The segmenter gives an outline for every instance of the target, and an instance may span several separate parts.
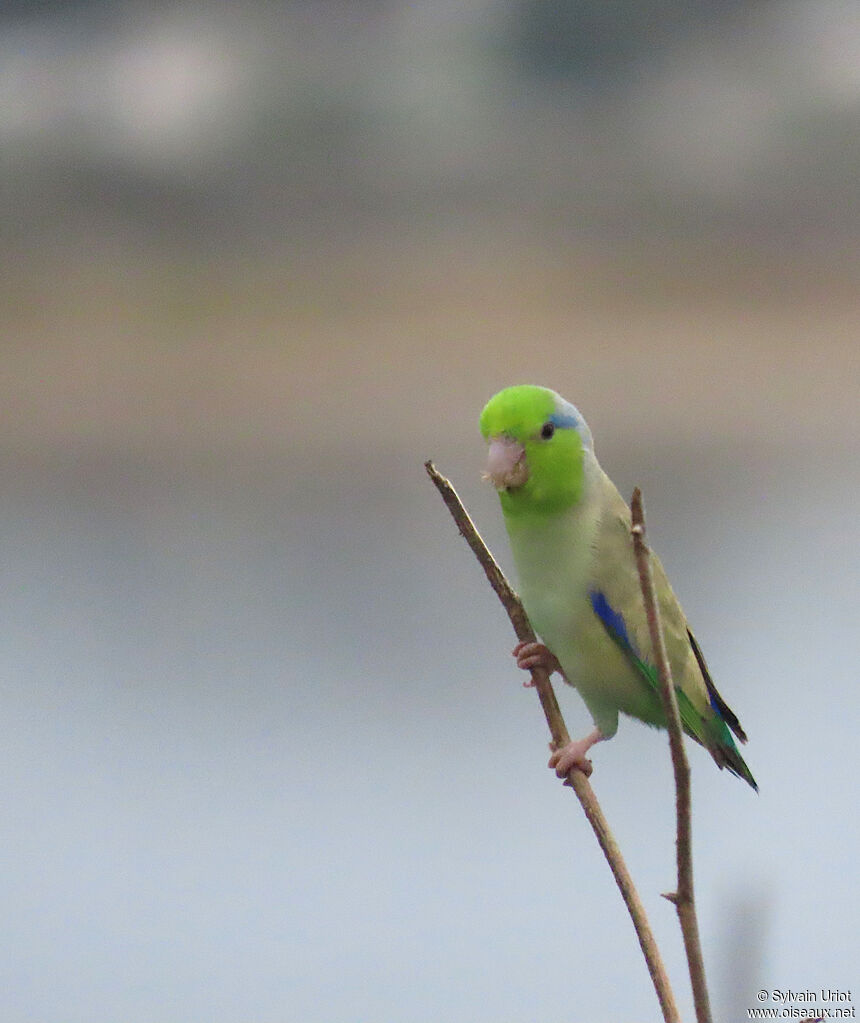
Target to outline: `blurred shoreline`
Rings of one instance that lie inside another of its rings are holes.
[[[382,429],[410,446],[451,437],[452,420],[427,410],[460,407],[468,416],[495,387],[523,378],[547,382],[573,395],[599,424],[604,445],[635,430],[662,441],[778,443],[784,436],[784,417],[803,409],[804,442],[838,443],[858,421],[851,381],[860,373],[860,299],[852,258],[817,260],[808,253],[695,246],[563,246],[529,235],[471,223],[452,231],[391,235],[381,230],[359,238],[250,252],[103,244],[57,244],[16,258],[0,286],[5,315],[5,368],[15,384],[0,411],[1,444],[7,449],[48,450],[72,446],[138,449],[234,450],[259,444],[285,449],[370,443]]]

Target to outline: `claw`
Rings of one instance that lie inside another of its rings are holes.
[[[553,750],[547,766],[554,769],[558,777],[565,779],[574,767],[584,772],[587,778],[592,773],[593,765],[586,755],[592,746],[606,738],[599,730],[595,729],[592,733],[581,739],[572,741],[560,749],[553,749],[554,744],[549,744]]]
[[[522,642],[517,644],[512,653],[517,661],[517,666],[524,670],[531,670],[535,668],[542,668],[549,674],[562,671],[560,664],[554,654],[543,644],[536,642]],[[527,688],[533,683],[526,683]]]

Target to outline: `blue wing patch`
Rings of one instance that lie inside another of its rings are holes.
[[[593,589],[589,594],[593,610],[613,638],[627,651],[638,659],[639,656],[630,639],[624,619],[621,613],[615,611],[610,604],[604,593]]]

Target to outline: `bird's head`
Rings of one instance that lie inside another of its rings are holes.
[[[593,452],[590,430],[576,407],[550,389],[529,385],[519,385],[504,389],[492,397],[483,410],[480,420],[481,431],[489,446],[487,467],[485,477],[498,489],[505,514],[562,511],[574,505],[581,499],[585,482],[585,457]]]

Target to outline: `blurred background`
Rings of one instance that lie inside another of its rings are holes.
[[[487,397],[508,383],[547,383],[578,404],[590,421],[601,461],[624,494],[643,486],[652,535],[721,687],[745,726],[758,797],[693,748],[697,896],[716,1018],[743,1020],[759,989],[858,988],[857,554],[860,207],[860,7],[840,0],[700,3],[503,0],[98,3],[5,3],[0,12],[0,151],[2,155],[2,649],[0,1018],[11,1023],[208,1023],[658,1020],[656,1000],[619,896],[578,806],[546,768],[545,723],[510,658],[511,629],[421,467],[430,456],[454,482],[504,566],[511,566],[495,496],[479,481],[484,455],[476,419]],[[674,885],[673,794],[665,736],[624,720],[616,740],[595,752],[594,784],[649,909],[686,1019],[691,1006],[675,912],[658,894]],[[575,692],[559,694],[572,734],[591,726]]]

